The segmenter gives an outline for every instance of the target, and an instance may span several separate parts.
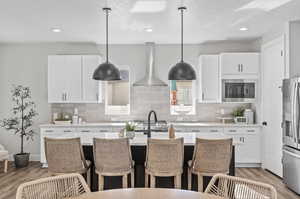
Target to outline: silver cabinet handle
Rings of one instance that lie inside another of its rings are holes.
[[[65,101],[67,101],[67,93],[65,93]]]
[[[202,93],[202,100],[204,100],[204,93]]]
[[[45,130],[45,132],[49,133],[53,132],[53,130]]]
[[[99,130],[99,132],[108,132],[108,130]]]
[[[212,130],[209,131],[211,132],[220,132],[218,130],[214,129]]]
[[[241,64],[241,72],[243,72],[243,64]]]
[[[64,93],[62,93],[62,101],[64,101]]]
[[[73,132],[70,130],[65,130],[62,132]]]
[[[90,132],[90,130],[81,130],[82,133],[86,133]]]
[[[192,130],[192,132],[193,132],[197,133],[201,131],[199,130]]]
[[[238,132],[235,130],[229,130],[229,132]]]
[[[96,97],[97,103],[99,100],[99,95],[100,94],[96,93]]]
[[[255,130],[253,129],[249,130],[246,131],[248,132],[255,132]]]

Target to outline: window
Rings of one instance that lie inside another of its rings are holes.
[[[196,81],[181,81],[171,80],[170,85],[171,83],[170,90],[170,97],[171,111],[171,115],[192,115],[196,113],[196,108],[195,110],[196,102],[195,93],[196,85]]]
[[[123,80],[119,81],[110,81],[105,83],[105,114],[108,115],[129,115],[130,113],[130,75],[129,70],[120,70],[121,79]]]

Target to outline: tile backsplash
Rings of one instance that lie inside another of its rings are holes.
[[[208,122],[215,122],[220,121],[216,118],[220,115],[220,110],[224,109],[225,114],[229,115],[232,111],[239,107],[251,108],[251,104],[240,103],[222,103],[204,104],[196,103],[196,115],[178,116],[170,115],[169,94],[169,87],[144,87],[132,87],[131,92],[131,111],[130,115],[122,116],[112,115],[105,115],[105,107],[104,103],[98,104],[52,104],[51,108],[53,113],[66,113],[72,115],[75,107],[79,112],[79,116],[83,118],[84,121],[91,122],[111,121],[112,120],[118,121],[135,120],[146,120],[148,114],[150,110],[155,110],[157,114],[159,120],[165,120],[169,121],[180,120],[203,121]]]

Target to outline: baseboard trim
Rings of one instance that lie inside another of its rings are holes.
[[[261,168],[261,163],[235,163],[235,167],[238,168]]]

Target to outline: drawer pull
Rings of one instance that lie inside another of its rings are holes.
[[[66,130],[62,131],[68,133],[69,132],[73,132],[70,130]]]
[[[91,131],[88,130],[83,130],[80,132],[87,133]]]
[[[99,130],[99,132],[110,132],[107,130]]]
[[[237,132],[237,130],[229,130],[229,132]]]
[[[45,130],[45,132],[49,133],[53,132],[53,130]]]
[[[210,130],[210,132],[220,132],[217,130]]]
[[[247,132],[255,132],[255,130],[251,129],[253,130],[247,130]]]

